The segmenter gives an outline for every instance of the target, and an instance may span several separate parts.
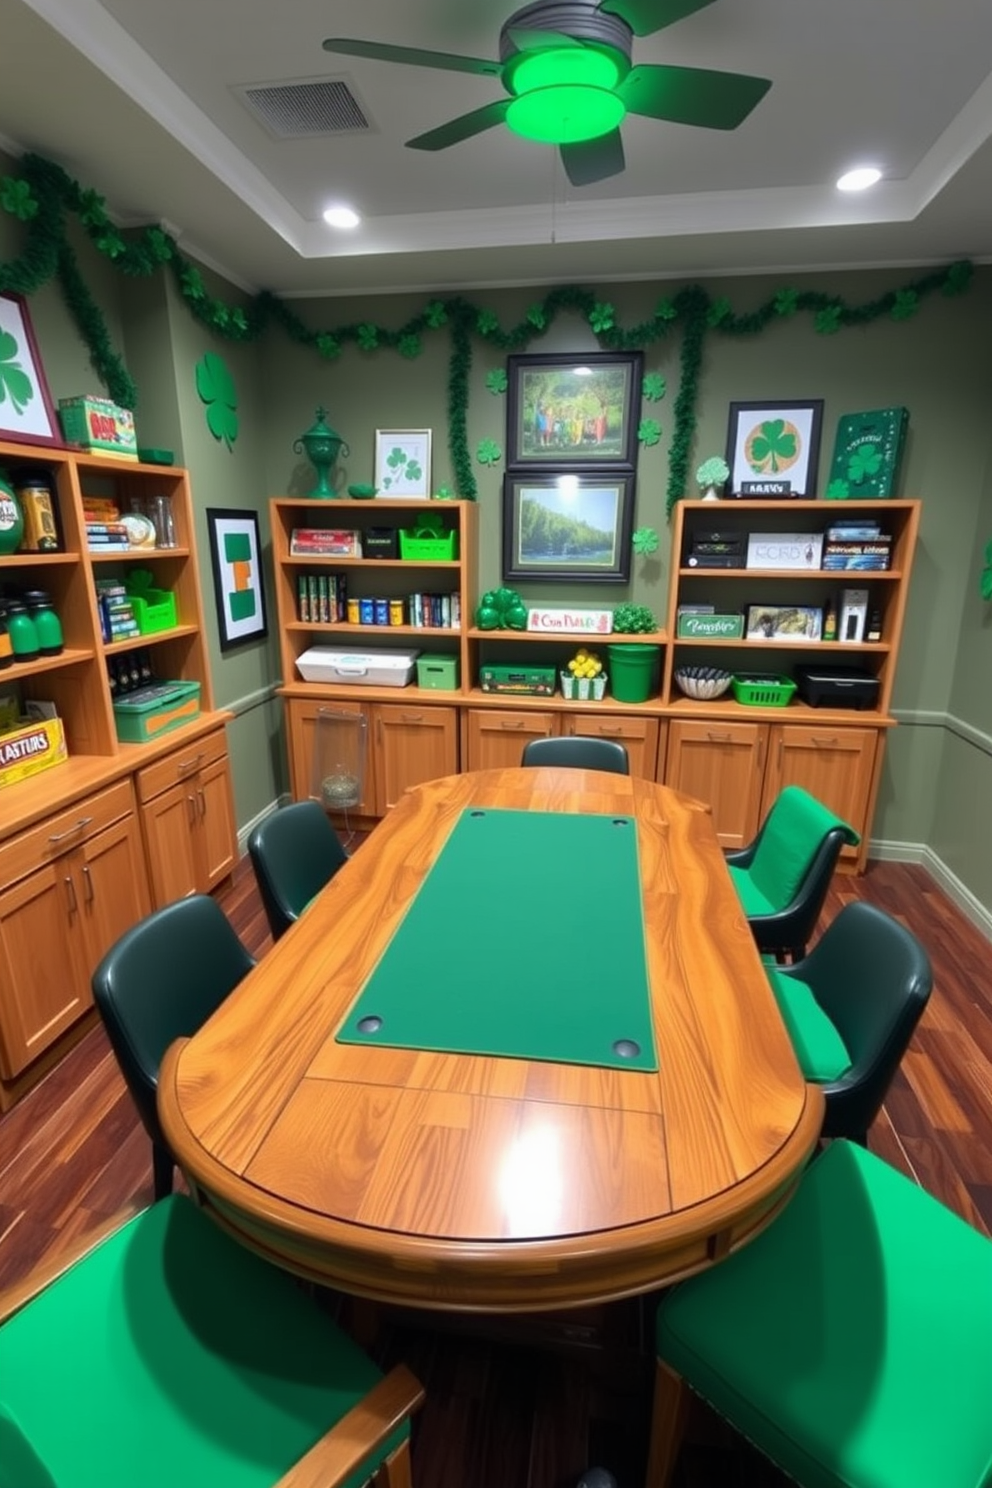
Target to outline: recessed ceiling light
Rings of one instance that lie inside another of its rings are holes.
[[[836,183],[838,189],[844,191],[861,191],[869,188],[877,183],[881,178],[881,171],[873,167],[861,167],[849,171],[840,177]]]
[[[353,209],[344,205],[337,205],[327,208],[323,213],[323,218],[330,226],[345,229],[355,228],[360,222],[360,217]]]

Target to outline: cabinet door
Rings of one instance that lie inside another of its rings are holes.
[[[291,699],[288,704],[286,719],[291,789],[294,800],[304,800],[310,798],[314,768],[315,739],[317,714],[321,707],[331,707],[336,711],[358,713],[368,718],[371,710],[368,705],[338,700],[323,702],[316,699]],[[362,798],[357,807],[352,808],[356,816],[377,816],[374,783],[374,770],[370,760],[366,757]]]
[[[79,903],[88,974],[92,973],[101,958],[120,937],[151,910],[139,826],[135,816],[130,815],[83,844],[72,856],[72,871]]]
[[[380,814],[392,808],[407,789],[426,781],[458,773],[457,712],[453,707],[409,707],[401,705],[376,705],[372,710],[373,750],[376,801]]]
[[[665,769],[658,774],[667,785],[710,806],[720,845],[732,849],[747,845],[756,834],[760,819],[761,793],[768,725],[754,723],[694,720],[673,720],[669,726],[669,737]]]
[[[627,752],[631,774],[651,780],[655,780],[658,760],[660,726],[657,718],[619,716],[614,713],[591,713],[564,714],[561,731],[563,735],[612,739],[623,744]]]
[[[466,720],[466,741],[467,761],[465,767],[470,770],[498,769],[520,767],[524,745],[531,739],[547,737],[558,732],[556,715],[552,712],[503,709],[468,709]]]
[[[237,838],[229,761],[226,757],[205,766],[196,774],[195,781],[198,822],[196,853],[198,860],[200,889],[206,893],[232,872],[237,860]]]
[[[158,908],[196,892],[199,885],[197,846],[199,818],[195,775],[178,783],[142,806],[141,815],[153,902]]]
[[[877,729],[797,724],[772,726],[761,813],[766,813],[783,787],[793,784],[801,786],[855,828],[864,838],[869,828],[868,815],[878,736]],[[844,847],[840,858],[853,863],[864,857],[864,848]]]
[[[4,989],[0,1013],[0,1070],[6,1079],[13,1078],[67,1031],[92,1003],[80,924],[82,906],[72,870],[71,854],[65,854],[0,894],[0,985]]]

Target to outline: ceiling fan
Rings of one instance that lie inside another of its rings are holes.
[[[383,61],[497,77],[508,95],[405,142],[411,149],[442,150],[503,123],[522,137],[559,146],[565,172],[574,186],[588,185],[622,172],[625,164],[619,125],[627,113],[693,126],[729,130],[738,127],[770,88],[770,80],[722,71],[631,62],[632,37],[650,35],[715,2],[711,0],[537,0],[512,14],[499,31],[499,61],[348,38],[327,38],[323,43],[324,50]]]

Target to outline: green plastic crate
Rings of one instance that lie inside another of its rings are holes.
[[[732,676],[731,689],[737,702],[748,706],[785,707],[790,702],[796,690],[796,683],[788,678],[771,674],[752,674],[745,676]]]
[[[420,561],[453,561],[457,558],[456,531],[437,528],[420,527],[416,529],[399,529],[400,559],[412,559]]]
[[[178,624],[176,598],[172,591],[158,590],[145,590],[142,595],[132,593],[128,594],[138,626],[140,634],[154,634],[174,628]]]

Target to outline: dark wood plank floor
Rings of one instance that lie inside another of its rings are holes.
[[[528,1321],[525,1325],[444,1324],[423,1315],[386,1314],[377,1350],[384,1364],[402,1356],[420,1374],[429,1395],[413,1441],[416,1488],[572,1488],[588,1464],[610,1468],[623,1488],[636,1488],[643,1478],[648,1421],[653,1297],[602,1312]],[[863,878],[837,878],[823,919],[826,923],[848,899],[866,898],[905,921],[927,946],[935,968],[935,992],[870,1140],[873,1148],[984,1232],[992,1233],[992,957],[988,943],[919,867],[875,862]],[[94,1029],[38,1087],[0,1121],[0,1287],[129,1204],[139,1206],[151,1200],[149,1150],[101,1029]],[[679,1467],[678,1488],[782,1488],[786,1481],[701,1405],[696,1407]],[[248,865],[243,863],[219,899],[249,949],[262,956],[271,944]]]

